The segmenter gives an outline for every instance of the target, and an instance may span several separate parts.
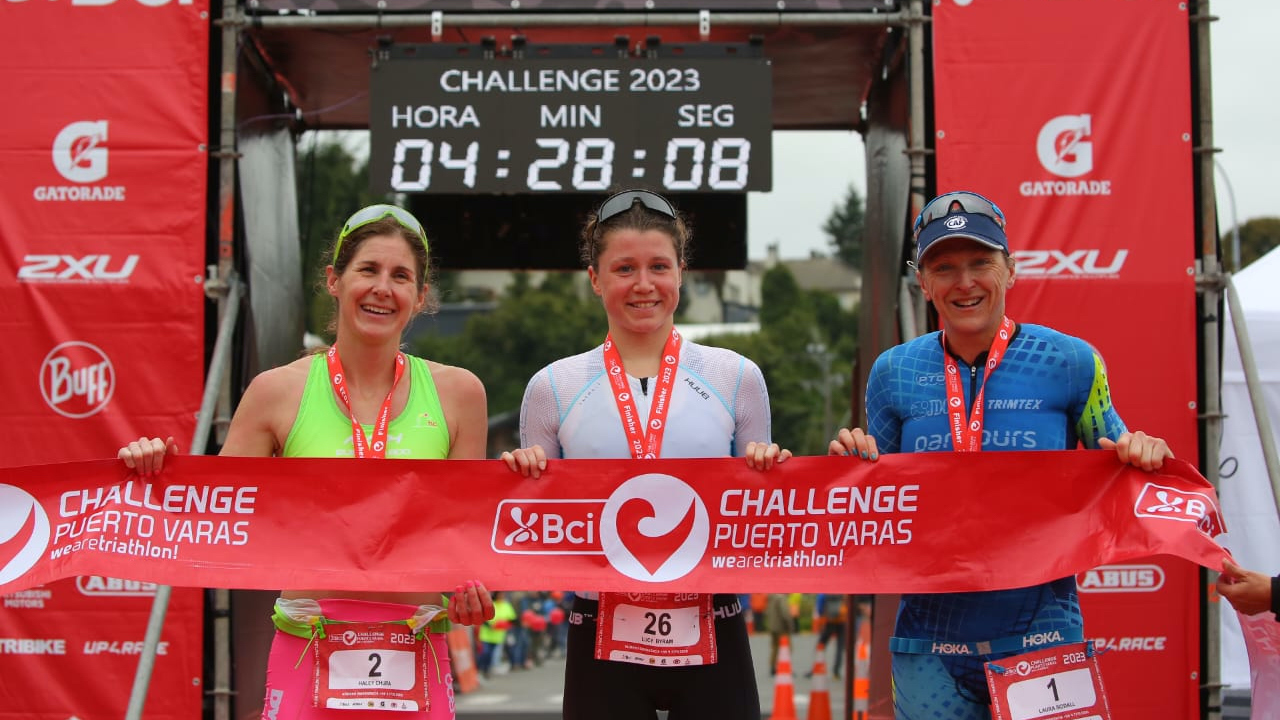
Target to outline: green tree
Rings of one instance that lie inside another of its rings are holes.
[[[1280,217],[1264,217],[1251,219],[1239,226],[1240,253],[1242,266],[1247,266],[1264,255],[1272,249],[1280,245]],[[1225,264],[1230,265],[1233,254],[1232,246],[1234,229],[1222,236],[1223,256],[1228,259]],[[1242,268],[1232,268],[1234,272]]]
[[[843,202],[835,206],[822,228],[827,235],[837,257],[854,269],[861,269],[863,236],[865,227],[864,200],[855,186],[850,185]]]

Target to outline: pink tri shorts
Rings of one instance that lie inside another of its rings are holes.
[[[373,718],[388,720],[451,720],[455,717],[451,667],[445,634],[436,633],[427,635],[439,664],[439,672],[433,666],[429,673],[428,695],[431,710],[417,713],[395,711],[316,708],[313,703],[314,663],[314,647],[308,648],[308,640],[277,629],[269,655],[262,720],[351,720]],[[405,620],[412,616],[417,608],[411,605],[331,598],[318,600],[326,619],[373,622]],[[305,650],[307,654],[299,664]]]

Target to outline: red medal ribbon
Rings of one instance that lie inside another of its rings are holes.
[[[945,330],[940,334],[943,347],[948,410],[954,450],[958,452],[975,452],[981,450],[984,408],[985,383],[1002,361],[1013,334],[1014,322],[1005,315],[988,351],[983,381],[974,398],[968,421],[965,416],[963,391],[957,362],[946,349]]]
[[[664,347],[659,373],[655,380],[655,395],[646,425],[642,427],[639,423],[638,411],[628,383],[620,354],[612,341],[611,336],[607,336],[603,348],[605,364],[632,457],[638,459],[659,457],[665,426],[665,417],[669,409],[680,349],[681,337],[674,327]]]
[[[397,353],[393,383],[383,403],[377,419],[375,423],[371,442],[366,441],[364,430],[352,411],[349,395],[336,345],[329,348],[326,354],[328,369],[333,386],[347,411],[352,425],[352,433],[355,457],[380,459],[385,458],[389,423],[395,389],[403,375],[406,364],[406,356],[402,353]]]

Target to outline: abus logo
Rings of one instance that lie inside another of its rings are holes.
[[[81,594],[87,596],[150,597],[156,595],[157,583],[144,582],[94,575],[76,577],[76,586]]]
[[[709,537],[709,520],[706,508],[696,493],[688,484],[670,475],[651,473],[631,478],[618,487],[605,503],[600,525],[601,544],[606,557],[614,568],[630,578],[650,582],[667,582],[684,576],[696,566],[705,552]]]
[[[1162,588],[1165,581],[1165,573],[1160,566],[1152,564],[1135,564],[1131,565],[1107,565],[1098,567],[1077,575],[1078,592],[1087,593],[1153,592]]]
[[[30,282],[127,282],[137,266],[140,255],[129,255],[120,260],[114,260],[111,255],[90,254],[86,256],[30,254],[25,256],[17,274],[18,281]]]
[[[34,497],[25,491],[12,485],[0,484],[0,584],[5,584],[23,575],[35,565],[47,546],[50,534],[50,523],[44,509]]]
[[[1144,487],[1135,504],[1134,512],[1136,517],[1161,519],[1195,523],[1199,529],[1210,537],[1214,537],[1223,532],[1224,527],[1217,504],[1208,496],[1202,493],[1185,491],[1148,482]]]
[[[601,554],[598,524],[604,504],[604,500],[504,500],[499,504],[490,546],[495,552],[511,554]]]
[[[1021,277],[1064,278],[1072,279],[1118,277],[1129,253],[1129,249],[1117,249],[1104,256],[1101,249],[1087,249],[1075,250],[1068,253],[1056,250],[1020,250],[1013,253],[1016,263],[1017,274]]]
[[[39,378],[42,396],[51,409],[63,416],[75,419],[88,417],[102,410],[113,396],[115,382],[114,369],[108,357],[97,347],[87,342],[71,341],[60,344],[50,351],[42,363]]]
[[[1091,114],[1062,115],[1049,120],[1041,129],[1037,139],[1036,152],[1041,165],[1049,172],[1060,177],[1075,178],[1090,172],[1093,168],[1093,145],[1088,139],[1091,135]]]

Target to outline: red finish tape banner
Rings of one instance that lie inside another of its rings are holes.
[[[552,460],[540,480],[523,480],[498,461],[369,461],[185,456],[171,458],[158,476],[139,478],[115,460],[0,469],[0,592],[10,592],[71,575],[100,574],[178,586],[418,590],[449,587],[476,577],[495,589],[541,587],[552,577],[561,586],[628,592],[950,592],[1027,586],[1136,557],[1169,553],[1217,569],[1226,553],[1211,538],[1223,531],[1215,492],[1188,463],[1172,460],[1160,474],[1120,465],[1110,451],[894,454],[872,463],[841,457],[796,457],[766,473],[748,469],[742,459]]]

